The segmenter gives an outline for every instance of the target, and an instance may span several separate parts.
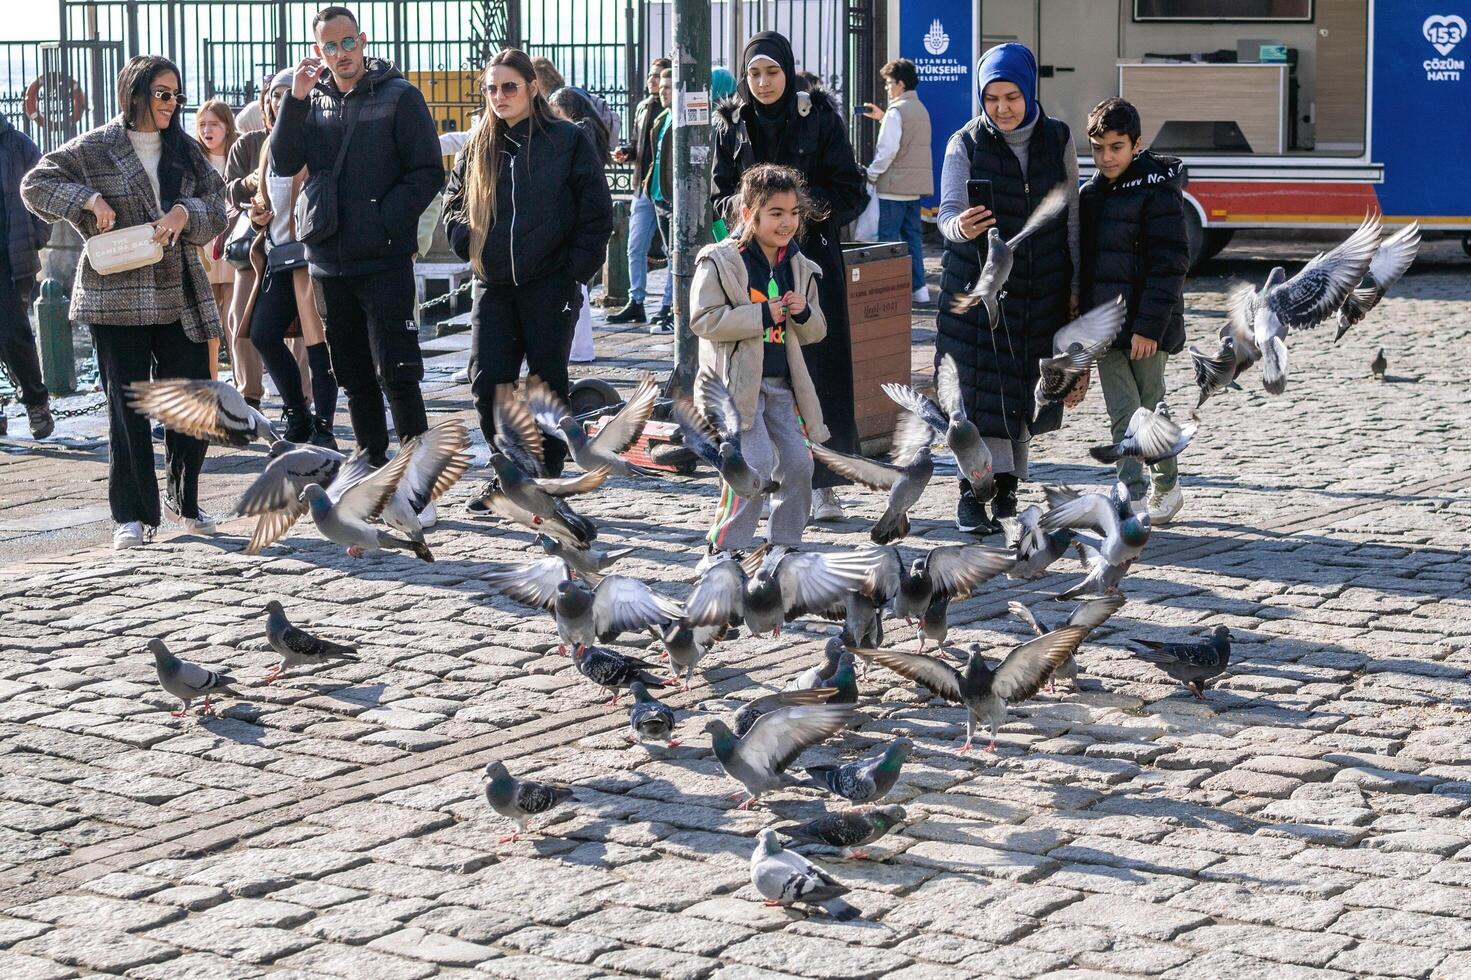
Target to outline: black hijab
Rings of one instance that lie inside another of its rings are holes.
[[[805,89],[805,83],[795,72],[794,57],[789,39],[777,31],[762,31],[752,36],[744,48],[737,93],[740,101],[751,109],[751,117],[756,124],[753,142],[759,154],[764,156],[778,141],[793,108],[800,87]],[[785,76],[786,84],[782,97],[770,106],[759,101],[750,90],[745,71],[756,56],[764,56],[776,62]]]

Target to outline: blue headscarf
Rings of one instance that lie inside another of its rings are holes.
[[[723,67],[716,67],[712,70],[711,83],[711,98],[712,104],[735,94],[737,87],[737,82],[735,77],[730,71]]]
[[[989,82],[1007,81],[1016,85],[1027,100],[1027,108],[1021,125],[1028,125],[1036,119],[1040,110],[1036,97],[1038,68],[1034,54],[1023,44],[1012,42],[998,45],[986,51],[979,61],[976,68],[977,90],[984,114],[984,91]],[[992,122],[987,115],[987,122]]]

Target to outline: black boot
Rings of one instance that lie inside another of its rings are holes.
[[[309,441],[314,433],[313,420],[306,410],[304,404],[300,406],[287,406],[284,410],[282,419],[284,430],[283,437],[286,441],[299,444]]]
[[[336,451],[339,448],[333,432],[333,420],[329,417],[316,416],[313,422],[313,433],[310,439],[311,445]]]
[[[630,300],[626,305],[606,318],[606,322],[611,324],[642,323],[646,322],[644,306],[642,302]]]
[[[1019,481],[1014,473],[995,475],[995,495],[992,505],[992,515],[997,520],[1015,517],[1017,512],[1017,491]]]
[[[977,499],[969,483],[961,479],[956,515],[956,526],[959,531],[984,537],[999,531],[999,526],[987,515],[985,505]]]

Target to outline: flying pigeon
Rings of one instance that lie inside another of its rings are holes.
[[[859,650],[855,653],[924,686],[944,699],[968,707],[967,736],[959,751],[970,751],[976,725],[982,722],[990,727],[991,741],[986,750],[994,752],[997,730],[1006,720],[1008,703],[1019,703],[1035,695],[1045,680],[1063,661],[1072,656],[1090,629],[1082,626],[1067,626],[1015,647],[994,671],[987,663],[978,645],[972,645],[967,665],[962,671],[935,657],[881,650]]]
[[[1170,417],[1167,404],[1161,400],[1154,411],[1144,407],[1136,409],[1129,422],[1124,438],[1113,444],[1094,446],[1088,451],[1092,457],[1103,464],[1114,463],[1122,459],[1135,459],[1151,465],[1173,458],[1189,446],[1198,428],[1192,423],[1182,427]]]
[[[1351,291],[1336,315],[1337,329],[1334,342],[1338,342],[1350,328],[1358,323],[1374,309],[1386,293],[1404,274],[1413,262],[1420,243],[1420,229],[1417,222],[1412,222],[1380,242],[1363,281]]]
[[[676,399],[673,408],[673,415],[681,430],[685,447],[717,471],[725,485],[738,497],[749,500],[776,491],[779,483],[752,470],[742,453],[741,446],[742,421],[733,398],[725,384],[706,366],[700,369],[695,381],[695,391],[699,405],[686,398]]]
[[[226,672],[201,666],[174,656],[160,639],[148,640],[147,649],[153,654],[161,688],[182,702],[181,710],[170,713],[174,717],[183,717],[187,715],[193,699],[203,696],[204,702],[201,714],[210,714],[210,697],[216,695],[238,696],[230,686],[236,681]]]
[[[1264,389],[1275,396],[1284,392],[1288,379],[1288,361],[1285,341],[1290,330],[1312,328],[1330,318],[1341,308],[1368,271],[1379,245],[1381,226],[1379,216],[1371,213],[1350,237],[1330,251],[1316,256],[1293,277],[1284,281],[1285,272],[1279,267],[1273,269],[1256,302],[1231,308],[1233,314],[1251,313],[1251,320],[1233,326],[1239,332],[1249,329],[1256,348],[1262,353]]]
[[[1016,564],[1006,573],[1010,579],[1031,580],[1041,576],[1054,563],[1065,554],[1074,537],[1074,532],[1067,528],[1045,530],[1040,527],[1041,508],[1031,504],[1012,519],[1002,519],[1007,531],[1007,544],[1015,550]]]
[[[485,585],[529,606],[547,611],[553,615],[562,644],[559,652],[565,654],[567,646],[584,647],[599,641],[607,642],[628,631],[642,631],[652,627],[662,629],[680,618],[681,611],[677,603],[654,592],[644,582],[622,575],[607,575],[593,588],[570,576],[568,566],[558,558],[546,558],[488,573],[483,579]]]
[[[333,661],[357,662],[356,648],[332,642],[312,635],[290,623],[280,602],[273,599],[267,603],[267,640],[272,649],[281,655],[281,662],[263,680],[275,681],[287,670],[300,666],[317,667]]]
[[[410,454],[401,452],[382,467],[373,469],[365,451],[360,450],[345,463],[328,490],[317,484],[309,484],[302,493],[314,522],[324,537],[346,548],[349,555],[355,558],[379,549],[409,550],[423,561],[432,562],[435,558],[424,543],[397,537],[372,525],[392,497],[410,461]]]
[[[891,383],[883,384],[882,389],[894,402],[915,415],[943,437],[946,445],[953,454],[961,476],[970,483],[977,500],[984,502],[994,498],[993,459],[975,424],[968,419],[959,383],[956,363],[952,355],[944,354],[936,369],[936,393],[938,402],[923,395],[910,386]]]
[[[654,476],[653,472],[638,467],[620,455],[637,440],[654,409],[659,391],[651,375],[646,373],[635,392],[595,436],[590,437],[560,395],[537,376],[528,377],[526,385],[527,406],[540,427],[546,434],[566,442],[574,462],[587,473],[603,468],[618,476]]]
[[[605,690],[614,692],[608,704],[616,704],[624,688],[630,688],[633,683],[640,682],[646,687],[672,686],[678,683],[674,678],[662,679],[649,673],[656,666],[638,658],[601,647],[587,646],[574,651],[573,658],[578,671]]]
[[[784,771],[807,749],[840,732],[853,717],[853,708],[847,705],[806,704],[777,708],[759,717],[743,737],[738,737],[719,718],[706,722],[704,732],[711,735],[713,751],[723,771],[744,786],[746,791],[732,796],[748,795],[737,809],[748,809],[762,793],[784,787],[803,785],[802,781]],[[780,696],[784,697],[811,692],[792,692]]]
[[[473,458],[466,450],[469,444],[469,436],[464,421],[451,418],[439,422],[403,445],[399,455],[408,455],[409,463],[393,494],[381,513],[383,522],[421,545],[425,544],[424,526],[420,518],[421,513],[459,480],[470,467]]]
[[[999,324],[999,299],[1013,266],[1015,249],[1028,237],[1065,211],[1068,201],[1068,190],[1059,185],[1047,193],[1030,215],[1020,231],[1009,240],[1003,240],[997,227],[993,225],[987,232],[984,264],[976,282],[966,294],[956,297],[951,306],[951,312],[957,315],[965,313],[978,304],[984,307],[990,329],[995,331]]]
[[[1125,603],[1123,596],[1107,596],[1081,603],[1070,615],[1067,626],[1087,626],[1090,634],[1119,610]],[[1079,690],[1078,676],[1079,670],[1076,657],[1070,655],[1054,671],[1048,679],[1049,690],[1055,689],[1055,681],[1060,678],[1068,682],[1074,692]],[[1008,604],[1009,612],[1029,626],[1038,637],[1050,632],[1024,603],[1013,601]]]
[[[1199,395],[1195,410],[1196,415],[1208,399],[1233,388],[1239,390],[1241,386],[1236,379],[1261,357],[1249,330],[1243,330],[1250,317],[1244,312],[1231,313],[1233,309],[1242,310],[1258,301],[1255,292],[1249,284],[1237,284],[1228,297],[1228,323],[1221,328],[1216,353],[1208,355],[1192,345],[1189,350]]]
[[[871,531],[871,539],[878,544],[888,544],[906,536],[910,529],[909,510],[918,503],[933,473],[933,461],[929,443],[932,436],[931,428],[913,413],[904,410],[900,415],[894,438],[893,463],[887,463],[837,451],[818,444],[810,446],[814,458],[841,476],[888,495],[886,510]]]
[[[487,780],[485,795],[493,810],[516,823],[516,831],[499,839],[496,843],[505,843],[518,840],[522,834],[528,832],[531,818],[547,812],[573,796],[573,790],[568,786],[517,779],[511,776],[503,763],[496,761],[487,764],[483,773]]]
[[[883,559],[872,549],[858,552],[826,554],[791,551],[770,555],[746,585],[744,622],[754,635],[779,634],[783,622],[806,615],[845,615],[847,594],[861,587],[868,578],[875,562]]]
[[[1069,487],[1045,488],[1050,508],[1039,520],[1039,527],[1045,529],[1070,528],[1075,530],[1090,529],[1099,535],[1098,549],[1103,558],[1112,565],[1124,565],[1138,558],[1150,536],[1150,519],[1147,511],[1133,512],[1127,485],[1117,481],[1108,496],[1096,493],[1078,494]]]
[[[1203,701],[1207,681],[1223,673],[1230,664],[1231,634],[1226,626],[1216,626],[1208,643],[1185,643],[1171,644],[1139,639],[1130,641],[1147,648],[1136,652],[1137,656],[1158,666],[1171,677],[1181,682],[1193,697]]]
[[[905,736],[892,741],[880,755],[837,766],[821,766],[806,768],[810,784],[856,803],[876,802],[888,794],[896,782],[903,764],[913,748],[913,741]]]
[[[628,742],[633,742],[646,739],[666,742],[670,748],[679,746],[680,742],[672,737],[675,726],[675,715],[672,709],[652,696],[643,682],[635,680],[630,685],[630,691],[635,700],[630,707]]]
[[[264,415],[250,405],[233,385],[221,381],[186,379],[131,382],[126,387],[129,407],[172,430],[217,445],[244,446],[257,439],[264,441],[276,452],[294,447],[281,439]]]
[[[1007,551],[978,545],[949,545],[936,547],[912,561],[908,569],[902,576],[895,604],[895,614],[910,622],[924,619],[930,611],[930,631],[939,630],[940,636],[930,636],[939,644],[944,642],[949,601],[968,598],[986,581],[1013,568],[1016,557]],[[922,628],[919,637],[919,649],[923,651],[926,633]]]
[[[907,815],[903,807],[898,805],[845,810],[829,813],[805,823],[774,827],[775,832],[796,841],[823,844],[841,849],[842,856],[849,859],[864,859],[870,855],[862,846],[872,843],[906,821]]]
[[[302,496],[307,485],[314,483],[324,487],[330,486],[347,458],[343,453],[306,444],[285,452],[271,460],[243,494],[236,510],[237,515],[259,518],[254,531],[245,549],[247,555],[257,554],[283,536],[309,508]]]
[[[801,855],[783,849],[772,829],[760,830],[751,861],[751,881],[756,890],[767,900],[765,904],[774,907],[802,904],[814,906],[842,923],[861,917],[861,912],[841,898],[850,891],[816,865]]]
[[[1123,299],[1120,295],[1112,301],[1093,308],[1057,331],[1052,338],[1053,356],[1039,359],[1038,363],[1040,374],[1034,393],[1035,416],[1050,404],[1062,402],[1080,377],[1087,372],[1098,359],[1109,350],[1123,323],[1127,310]]]

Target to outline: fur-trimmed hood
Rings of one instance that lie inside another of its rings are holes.
[[[805,117],[814,111],[838,113],[838,106],[832,94],[824,89],[812,89],[804,87],[799,89],[793,104],[796,114],[800,117]],[[723,132],[736,127],[738,115],[745,106],[739,95],[733,95],[720,100],[716,103],[713,117],[716,128]]]

